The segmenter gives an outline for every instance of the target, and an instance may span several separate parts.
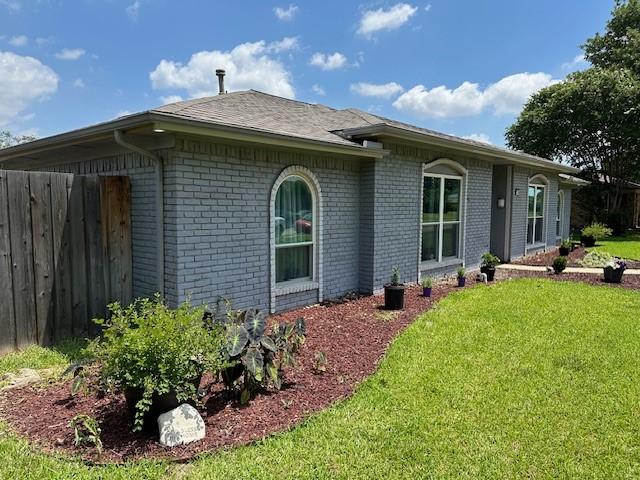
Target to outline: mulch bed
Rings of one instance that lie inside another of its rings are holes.
[[[291,322],[303,315],[307,325],[307,339],[297,357],[298,367],[287,372],[283,390],[259,393],[247,407],[241,407],[216,383],[212,385],[212,393],[204,398],[201,412],[206,424],[206,439],[195,443],[170,449],[159,444],[156,438],[132,433],[123,395],[100,397],[94,394],[71,396],[69,382],[61,382],[46,386],[34,386],[13,390],[0,396],[0,415],[18,433],[48,451],[65,451],[79,454],[88,461],[115,462],[154,457],[185,460],[199,453],[240,444],[246,444],[292,427],[311,415],[352,394],[358,385],[376,370],[378,364],[393,338],[419,315],[456,288],[449,282],[435,286],[430,300],[422,297],[419,285],[408,288],[405,295],[405,309],[397,314],[383,310],[383,296],[379,295],[353,299],[337,305],[325,306],[318,305],[275,316],[272,320]],[[78,449],[73,444],[73,434],[67,423],[78,413],[89,414],[98,420],[102,429],[103,455],[98,459],[93,449]],[[314,355],[318,351],[324,352],[328,360],[327,370],[324,374],[313,373]],[[204,378],[202,385],[212,384],[211,379]],[[469,277],[468,284],[476,283]]]
[[[604,283],[603,275],[599,275],[582,273],[567,273],[555,274],[551,272],[521,271],[498,269],[496,273],[496,280],[504,280],[518,278],[529,278],[533,277],[559,281],[573,281],[587,283],[592,285],[609,286],[633,290],[640,290],[640,275],[623,275],[621,284]]]
[[[509,263],[524,265],[535,266],[551,266],[555,258],[559,256],[559,248],[554,248],[545,252],[541,252],[519,258]],[[570,252],[568,259],[568,266],[575,267],[582,267],[580,262],[588,252],[581,246]],[[640,261],[626,260],[628,268],[640,268]]]

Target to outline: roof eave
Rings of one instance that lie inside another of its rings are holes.
[[[578,173],[579,169],[567,165],[563,165],[549,160],[514,151],[510,151],[487,145],[471,144],[461,139],[449,138],[444,138],[426,133],[420,133],[384,124],[374,125],[343,130],[342,134],[347,138],[355,138],[373,135],[384,135],[409,141],[454,149],[469,153],[509,160],[517,164],[553,170],[562,173]]]

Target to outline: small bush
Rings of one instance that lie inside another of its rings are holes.
[[[464,278],[466,274],[466,271],[464,267],[459,267],[457,270],[457,277],[460,278]]]
[[[392,268],[392,272],[391,285],[396,286],[401,285],[400,280],[401,276],[400,274],[400,270],[398,266],[395,266]]]
[[[432,288],[433,284],[433,278],[428,276],[421,279],[421,286],[424,288]]]
[[[595,222],[583,228],[581,232],[583,236],[592,238],[596,240],[596,241],[610,236],[612,235],[612,229],[601,223]]]
[[[78,414],[71,419],[69,426],[74,432],[74,443],[77,447],[94,445],[99,455],[102,453],[101,429],[97,421],[93,418],[85,414]]]
[[[572,243],[570,239],[568,238],[561,241],[560,247],[570,249],[572,245]]]
[[[110,305],[111,317],[107,320],[95,320],[103,329],[102,336],[90,343],[87,349],[98,366],[101,383],[107,390],[143,389],[143,397],[135,406],[134,432],[142,429],[146,412],[150,409],[153,395],[174,392],[180,402],[197,399],[197,388],[193,382],[207,372],[218,375],[223,366],[222,348],[223,344],[222,328],[207,328],[203,321],[204,307],[194,308],[187,300],[176,309],[170,309],[157,295],[154,300],[140,299],[124,308],[117,303]]]
[[[553,269],[556,274],[558,274],[562,272],[566,269],[568,261],[566,257],[560,256],[555,258],[553,262]]]
[[[499,264],[501,263],[501,259],[497,256],[490,253],[491,252],[487,252],[482,255],[481,259],[483,267],[494,268]]]
[[[603,268],[608,264],[613,261],[613,256],[607,252],[595,250],[585,256],[580,263],[583,267],[596,268]]]

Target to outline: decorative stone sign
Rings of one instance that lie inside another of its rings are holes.
[[[189,443],[203,439],[205,436],[205,423],[197,410],[189,404],[183,404],[176,408],[157,417],[161,444],[168,447],[173,447]]]

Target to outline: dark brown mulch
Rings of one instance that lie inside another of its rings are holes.
[[[573,281],[587,283],[592,285],[609,286],[634,290],[640,290],[640,275],[631,275],[627,274],[623,275],[622,284],[612,284],[604,282],[603,275],[588,274],[580,273],[567,273],[555,274],[551,272],[522,271],[510,270],[505,270],[499,269],[496,273],[496,280],[503,280],[515,278],[542,278],[559,281]]]
[[[205,440],[169,450],[161,445],[155,439],[132,433],[123,396],[98,397],[94,395],[71,397],[69,382],[55,384],[45,387],[28,387],[0,396],[0,414],[14,430],[45,449],[78,453],[90,460],[118,462],[146,457],[159,457],[175,459],[187,459],[198,453],[234,445],[248,443],[294,426],[310,415],[352,394],[357,385],[374,372],[387,347],[396,335],[414,319],[455,288],[452,283],[436,285],[431,299],[422,298],[420,286],[407,288],[405,309],[396,315],[382,309],[383,299],[381,295],[360,298],[328,307],[318,305],[276,316],[273,320],[291,322],[302,315],[307,321],[307,339],[298,357],[298,367],[287,372],[285,388],[281,391],[267,391],[260,394],[246,407],[241,407],[216,384],[211,395],[204,398],[204,407],[201,412],[207,427]],[[104,450],[102,458],[96,459],[92,450],[79,450],[74,447],[68,423],[78,412],[96,417],[101,425]],[[319,374],[313,372],[314,353],[322,350],[328,358],[327,372]]]

